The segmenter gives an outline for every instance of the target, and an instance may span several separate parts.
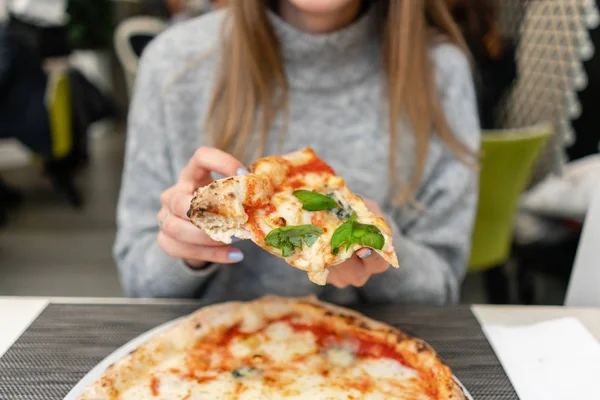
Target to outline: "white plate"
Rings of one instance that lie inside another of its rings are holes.
[[[79,382],[67,395],[63,400],[77,400],[84,390],[102,376],[105,370],[114,363],[125,357],[132,351],[149,340],[154,336],[168,329],[177,322],[186,317],[182,317],[171,321],[152,329],[137,337],[113,352],[97,365],[87,374]],[[465,394],[468,400],[473,400],[471,395],[458,379],[454,377],[455,382],[459,385]]]

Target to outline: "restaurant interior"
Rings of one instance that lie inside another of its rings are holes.
[[[477,203],[458,301],[382,305],[389,314],[375,310],[378,305],[359,304],[358,309],[392,324],[432,343],[474,399],[550,399],[599,398],[592,382],[600,375],[600,82],[600,0],[415,0],[415,4],[444,3],[466,38],[478,101],[481,149],[476,168],[478,178]],[[152,299],[126,291],[115,257],[118,205],[124,171],[130,104],[135,93],[139,63],[145,51],[160,35],[213,13],[228,13],[233,0],[0,0],[0,163],[0,399],[63,398],[104,357],[139,334],[200,308],[203,296],[156,296],[170,299]],[[57,348],[64,363],[55,377],[48,371],[61,360],[36,362],[29,377],[27,355],[35,355],[36,338]],[[42,336],[45,330],[73,328],[77,333],[59,343]],[[568,342],[573,347],[559,351],[563,361],[549,355],[558,342]],[[15,38],[29,56],[11,58]],[[15,105],[24,101],[40,103],[27,110]],[[395,5],[403,1],[371,0],[361,4],[383,2]],[[559,364],[575,366],[567,373]],[[95,329],[92,340],[84,335]],[[472,11],[483,6],[481,15]]]

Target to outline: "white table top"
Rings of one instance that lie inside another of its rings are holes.
[[[183,301],[181,300],[131,299],[113,298],[57,298],[23,297],[0,297],[0,356],[2,356],[44,309],[50,303],[91,304],[166,304]],[[482,325],[523,325],[566,317],[576,317],[596,339],[600,340],[600,308],[579,308],[530,306],[500,306],[476,305],[471,308]]]

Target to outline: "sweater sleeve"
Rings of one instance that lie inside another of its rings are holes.
[[[162,67],[165,59],[162,55],[165,41],[158,38],[149,45],[142,58],[138,72],[135,91],[129,113],[125,163],[117,215],[118,229],[114,253],[125,295],[135,297],[193,297],[214,273],[214,266],[196,272],[189,268],[180,260],[168,256],[157,244],[158,225],[156,216],[161,207],[160,196],[163,191],[175,183],[177,175],[173,170],[168,150],[167,125],[165,121],[163,101],[165,80],[162,71],[169,70]]]
[[[444,154],[436,155],[437,159],[426,173],[415,196],[418,203],[424,207],[422,211],[407,207],[386,212],[385,218],[392,225],[394,245],[398,256],[400,269],[391,268],[382,274],[373,276],[360,291],[369,302],[420,303],[441,304],[458,303],[461,283],[464,277],[470,253],[471,238],[478,197],[478,172],[455,157],[449,150],[445,149]],[[443,110],[453,132],[460,140],[474,150],[479,150],[480,132],[474,88],[469,63],[460,50],[450,45],[443,45],[434,51],[433,59],[441,65],[436,72]]]

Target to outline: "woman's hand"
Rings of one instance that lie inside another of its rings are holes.
[[[328,282],[339,288],[344,288],[348,286],[363,287],[372,275],[385,272],[389,267],[389,263],[375,252],[367,248],[365,248],[358,251],[348,260],[338,265],[329,268]],[[368,208],[377,216],[382,216],[382,212],[377,203],[371,200],[364,200]]]
[[[187,215],[194,192],[197,187],[206,186],[213,181],[211,173],[213,171],[225,176],[240,175],[246,171],[242,163],[229,154],[215,148],[201,147],[195,153],[181,173],[176,184],[162,193],[161,198],[162,207],[157,215],[157,219],[160,230],[157,240],[160,247],[169,255],[184,260],[191,268],[201,268],[210,262],[223,263],[234,263],[243,260],[243,254],[237,249],[212,240],[201,230],[192,224]]]

